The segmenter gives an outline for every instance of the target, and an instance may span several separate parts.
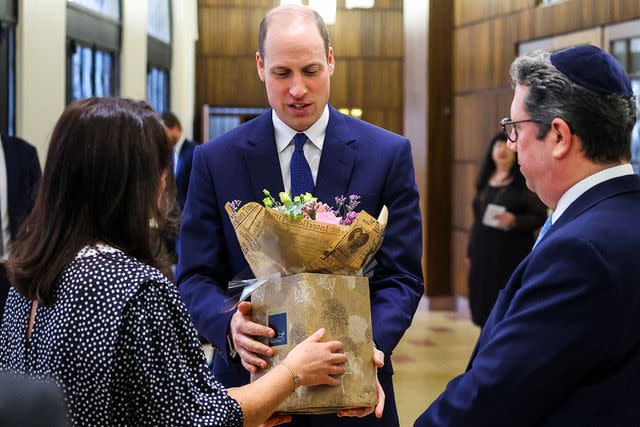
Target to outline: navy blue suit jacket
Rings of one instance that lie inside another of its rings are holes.
[[[640,424],[640,335],[637,330],[640,319],[640,226],[640,178],[634,175],[616,178],[597,185],[586,192],[570,205],[535,248],[517,268],[501,293],[474,350],[467,372],[451,381],[444,392],[416,422],[414,426],[630,426]]]
[[[41,170],[36,148],[19,138],[11,137],[1,134],[2,148],[4,152],[7,180],[7,199],[9,218],[9,227],[11,240],[15,239],[17,231],[32,209],[37,189],[41,176]],[[0,265],[0,323],[10,285],[6,277],[4,266]]]
[[[199,332],[219,350],[214,359],[214,374],[228,387],[247,383],[249,376],[238,359],[229,359],[226,336],[232,313],[221,312],[228,282],[248,267],[224,207],[225,203],[237,199],[245,202],[262,200],[265,187],[275,194],[284,190],[274,134],[271,110],[209,143],[197,147],[194,153],[189,193],[182,219],[177,270],[177,281],[181,295]],[[410,324],[423,290],[421,266],[421,229],[419,199],[413,168],[410,143],[407,139],[357,119],[342,114],[330,107],[330,117],[324,142],[314,195],[331,205],[336,196],[354,194],[362,196],[360,208],[377,217],[383,205],[389,208],[389,220],[383,244],[377,256],[377,266],[370,282],[374,343],[387,355],[383,372],[392,373],[389,356]]]
[[[185,140],[178,155],[178,163],[177,172],[175,178],[177,192],[176,199],[181,210],[183,211],[188,191],[190,175],[191,173],[193,157],[193,153],[197,145],[195,142],[185,139]]]
[[[20,226],[33,207],[37,187],[41,177],[41,170],[36,148],[19,138],[9,137],[5,135],[1,135],[2,145],[4,152],[7,176],[7,193],[9,216],[9,223],[11,239],[15,239],[17,231]]]

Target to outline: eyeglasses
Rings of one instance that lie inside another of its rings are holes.
[[[517,127],[514,125],[521,123],[530,122],[534,122],[539,123],[538,120],[531,119],[525,120],[513,121],[509,118],[503,118],[500,122],[500,124],[509,141],[516,143],[518,138]]]

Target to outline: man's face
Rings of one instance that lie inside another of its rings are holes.
[[[334,70],[334,60],[332,48],[326,55],[323,41],[314,22],[307,19],[293,18],[293,21],[287,22],[279,18],[273,20],[269,26],[264,46],[265,58],[261,58],[258,52],[256,56],[258,74],[265,83],[269,103],[281,120],[294,130],[301,132],[307,129],[319,119],[329,98],[330,92],[330,78]]]
[[[537,139],[538,132],[537,123],[533,122],[517,123],[516,126],[518,138],[515,143],[509,142],[508,147],[512,150],[518,153],[518,162],[522,173],[526,180],[526,184],[530,190],[536,192],[543,201],[545,192],[550,183],[552,156],[549,147],[551,145],[546,143],[545,139],[541,140]],[[510,116],[512,121],[526,120],[531,119],[530,115],[526,112],[524,105],[524,101],[529,91],[528,87],[520,85],[516,85],[514,97],[511,105]]]
[[[170,128],[163,124],[164,127],[168,137],[171,142],[173,147],[180,140],[181,134],[181,130],[179,126],[175,126],[172,128]]]

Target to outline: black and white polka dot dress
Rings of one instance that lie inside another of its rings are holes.
[[[50,307],[38,307],[32,335],[28,341],[26,335],[31,303],[12,289],[7,302],[0,338],[0,369],[34,377],[51,379],[59,385],[64,393],[69,419],[75,425],[106,426],[122,425],[133,426],[243,426],[243,416],[239,405],[214,378],[206,366],[204,354],[188,315],[175,287],[157,270],[134,259],[110,246],[85,247],[65,270],[58,284],[55,304]]]

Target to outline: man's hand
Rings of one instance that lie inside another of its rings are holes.
[[[259,369],[265,369],[269,366],[262,356],[273,357],[273,350],[269,347],[255,340],[254,337],[260,336],[270,338],[274,336],[275,332],[271,328],[252,322],[250,318],[251,310],[251,304],[248,302],[241,302],[231,319],[228,333],[237,351],[241,358],[242,365],[250,372],[255,373]]]
[[[361,418],[375,411],[375,415],[377,418],[381,418],[383,413],[385,400],[385,394],[377,378],[377,369],[384,366],[384,353],[374,347],[374,353],[373,362],[376,367],[376,385],[378,398],[378,402],[376,406],[361,408],[357,408],[342,410],[337,413],[337,417],[356,417]]]
[[[279,425],[285,423],[290,422],[292,418],[288,415],[273,415],[268,419],[265,422],[259,426],[262,427],[271,427]]]

